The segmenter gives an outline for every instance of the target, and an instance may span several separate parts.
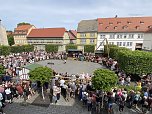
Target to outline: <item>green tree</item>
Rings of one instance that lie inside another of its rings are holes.
[[[77,49],[77,45],[73,44],[70,44],[66,45],[66,51],[67,53],[68,49]]]
[[[13,35],[9,35],[7,36],[8,42],[8,44],[11,46],[15,44]]]
[[[95,49],[95,45],[84,45],[84,52],[86,52],[91,53],[89,52],[94,53]]]
[[[107,69],[99,69],[95,70],[93,74],[95,75],[92,77],[92,81],[93,87],[97,90],[107,91],[111,90],[112,87],[116,86],[117,82],[118,82],[118,78],[116,74],[112,71]],[[102,108],[103,106],[103,96],[102,98]]]
[[[40,81],[41,82],[42,90],[42,95],[43,101],[45,99],[44,94],[43,86],[45,82],[49,82],[53,75],[53,70],[47,67],[37,67],[39,68],[35,68],[35,69],[30,71],[29,74],[30,80],[33,81]]]
[[[5,70],[4,66],[0,65],[0,74],[5,74]]]
[[[47,44],[49,45],[45,45],[45,51],[48,52],[58,52],[58,47],[60,46],[53,44]]]
[[[8,46],[0,46],[0,55],[4,55],[5,56],[10,54],[10,47]]]
[[[20,23],[18,23],[17,26],[26,25],[30,25],[30,23],[22,22]]]
[[[99,69],[95,70],[93,74],[95,75],[92,77],[92,83],[94,88],[98,90],[100,90],[109,91],[112,87],[116,86],[118,79],[117,75],[112,71],[107,69]]]

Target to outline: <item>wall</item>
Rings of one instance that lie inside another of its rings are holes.
[[[107,38],[107,39],[109,43],[114,43],[112,44],[117,45],[117,42],[122,42],[122,46],[119,47],[124,47],[128,48],[132,50],[135,50],[136,44],[136,43],[140,43],[143,44],[144,35],[144,33],[103,33],[99,33],[97,39],[97,46],[98,50],[103,50],[104,46],[103,45],[99,47],[100,43],[105,39],[103,38]],[[132,42],[132,45],[129,46],[128,44],[127,46],[127,42]],[[142,38],[138,38],[138,34],[141,35],[142,34],[143,36]],[[117,35],[122,35],[122,38],[117,38]],[[134,35],[132,39],[130,36],[132,34]],[[105,37],[101,38],[101,35],[105,35]],[[110,38],[111,35],[115,36],[112,38]],[[123,46],[123,44],[125,41],[125,46]],[[126,38],[123,37],[126,35]],[[104,44],[106,44],[105,41]]]
[[[90,45],[88,44],[95,44],[96,46],[97,40],[97,33],[95,32],[88,32],[84,33],[77,33],[77,39],[76,43],[78,46],[79,44],[78,49],[81,49],[82,50],[84,46],[82,45],[88,45],[86,44]],[[82,43],[81,44],[81,39],[86,39],[86,42]],[[90,40],[90,39],[94,39],[94,43],[91,43]],[[91,33],[95,34],[93,35],[95,36],[91,36]],[[86,34],[83,36],[81,36],[81,34]]]
[[[142,48],[146,50],[152,50],[152,33],[145,33],[145,35],[143,43],[143,47]]]
[[[1,24],[0,22],[0,45],[4,45],[8,46],[8,42],[7,37],[6,30]]]

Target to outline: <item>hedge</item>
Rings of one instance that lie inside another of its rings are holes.
[[[126,51],[122,50],[124,51],[119,51],[118,54],[119,58],[118,61],[120,69],[124,70],[127,74],[135,74],[142,75],[143,73],[146,74],[152,73],[152,52],[136,51],[130,51],[124,50]]]
[[[58,52],[58,45],[49,44],[45,46],[45,51],[48,52]]]
[[[68,44],[67,46],[66,44],[66,52],[68,52],[68,49],[77,49],[77,45],[72,44]]]
[[[91,53],[89,52],[94,53],[95,49],[95,45],[84,45],[84,52]]]
[[[0,55],[4,55],[5,56],[10,54],[10,47],[8,46],[0,46]]]
[[[19,53],[26,52],[30,52],[34,51],[34,46],[32,45],[24,45],[22,46],[14,46],[10,47],[10,52],[13,53]]]
[[[112,58],[116,60],[118,60],[118,55],[119,51],[132,51],[127,48],[122,47],[118,47],[114,46],[116,47],[109,47],[109,54],[110,58]]]

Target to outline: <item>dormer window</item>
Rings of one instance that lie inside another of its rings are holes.
[[[113,25],[113,23],[111,22],[109,22],[109,25]]]
[[[128,25],[127,27],[126,25],[121,28],[123,29],[127,29]]]
[[[144,24],[144,22],[142,21],[140,21],[140,24]]]
[[[131,21],[126,22],[129,24],[131,24]]]
[[[110,27],[108,26],[106,27],[104,28],[107,29]]]
[[[150,26],[147,27],[151,29],[152,27],[152,26],[151,24]]]
[[[121,24],[120,20],[119,22],[118,20],[117,24]]]
[[[101,23],[98,24],[103,25],[102,21]]]
[[[117,26],[115,26],[114,28],[116,31],[117,27]]]
[[[139,28],[139,26],[134,27],[138,30]]]

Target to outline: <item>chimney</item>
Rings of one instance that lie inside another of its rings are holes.
[[[1,26],[1,21],[2,21],[0,18],[0,24]]]
[[[117,15],[114,17],[117,18],[119,16]]]

